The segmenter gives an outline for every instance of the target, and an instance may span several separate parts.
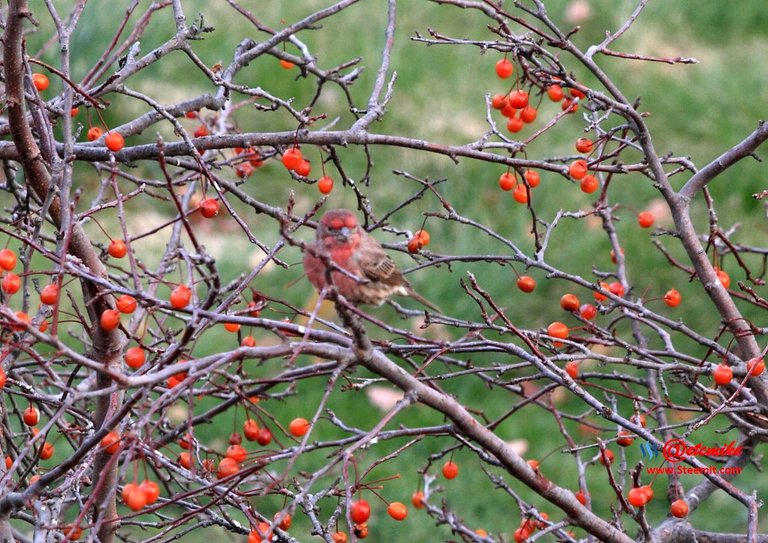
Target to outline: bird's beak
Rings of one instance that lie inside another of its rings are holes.
[[[346,227],[344,227],[339,230],[337,236],[335,237],[341,241],[347,241],[351,232],[350,228]]]

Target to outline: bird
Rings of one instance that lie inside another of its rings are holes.
[[[319,292],[326,286],[326,263],[321,255],[324,255],[340,268],[346,271],[333,270],[330,274],[331,281],[345,299],[356,305],[362,304],[380,306],[391,296],[395,295],[411,297],[430,309],[440,311],[434,304],[413,290],[410,284],[378,241],[361,227],[354,213],[347,209],[338,208],[326,212],[320,220],[315,239],[310,245],[311,251],[305,251],[303,259],[304,270],[310,281]]]

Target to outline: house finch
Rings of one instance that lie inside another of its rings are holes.
[[[338,271],[331,271],[331,279],[341,295],[351,303],[381,305],[389,297],[393,295],[410,296],[429,308],[438,311],[436,306],[414,291],[390,257],[385,252],[381,245],[359,225],[356,217],[351,211],[344,209],[336,209],[327,212],[320,221],[313,246],[315,254],[328,256],[332,262],[349,273]],[[318,290],[322,290],[326,283],[326,266],[323,259],[307,251],[304,255],[303,262],[305,271],[310,281]]]

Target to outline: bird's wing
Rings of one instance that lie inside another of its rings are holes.
[[[404,278],[392,259],[386,253],[377,242],[376,244],[368,244],[366,251],[359,251],[357,257],[359,266],[366,278],[388,284],[398,285],[406,283]]]

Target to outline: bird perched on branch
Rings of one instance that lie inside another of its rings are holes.
[[[340,294],[351,303],[381,305],[392,295],[410,296],[433,310],[440,311],[435,305],[414,291],[394,262],[385,252],[380,243],[363,229],[352,212],[345,209],[335,209],[327,212],[321,218],[314,243],[309,246],[313,249],[305,252],[303,260],[304,268],[309,280],[320,291],[327,283],[326,265],[321,255],[326,255],[335,265],[349,273],[336,270],[331,271],[330,277]]]

